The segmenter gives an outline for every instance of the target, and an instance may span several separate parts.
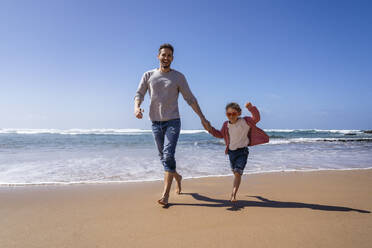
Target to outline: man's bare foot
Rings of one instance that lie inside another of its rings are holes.
[[[230,202],[235,203],[237,202],[237,200],[235,196],[233,195],[231,195],[230,200]]]
[[[170,197],[166,196],[163,196],[162,198],[158,200],[158,202],[159,204],[164,206],[168,205],[168,198]]]
[[[175,175],[175,179],[177,183],[176,193],[179,194],[181,194],[181,186],[182,176],[179,174],[178,173],[176,177]]]

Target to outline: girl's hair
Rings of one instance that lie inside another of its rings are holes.
[[[225,110],[227,111],[229,107],[230,108],[234,109],[238,112],[241,112],[241,109],[238,103],[232,102],[230,104],[229,102],[226,106]]]

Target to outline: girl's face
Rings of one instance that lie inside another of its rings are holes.
[[[228,108],[226,111],[226,115],[229,121],[233,124],[237,122],[238,118],[241,114],[241,112],[239,112],[236,110],[232,108]]]

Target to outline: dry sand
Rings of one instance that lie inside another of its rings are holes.
[[[223,177],[183,180],[183,195],[172,193],[169,208],[163,208],[156,203],[162,189],[162,182],[129,183],[92,185],[4,187],[0,188],[0,248],[54,247],[220,247],[372,247],[372,174],[372,170],[345,171],[295,172],[259,174],[244,176],[239,194],[239,203],[233,207],[228,201],[233,177]]]

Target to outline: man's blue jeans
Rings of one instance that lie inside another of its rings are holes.
[[[176,166],[175,153],[176,147],[180,132],[181,126],[180,118],[167,121],[152,121],[152,129],[154,137],[158,150],[160,159],[163,165],[165,171],[172,172],[176,172]]]

